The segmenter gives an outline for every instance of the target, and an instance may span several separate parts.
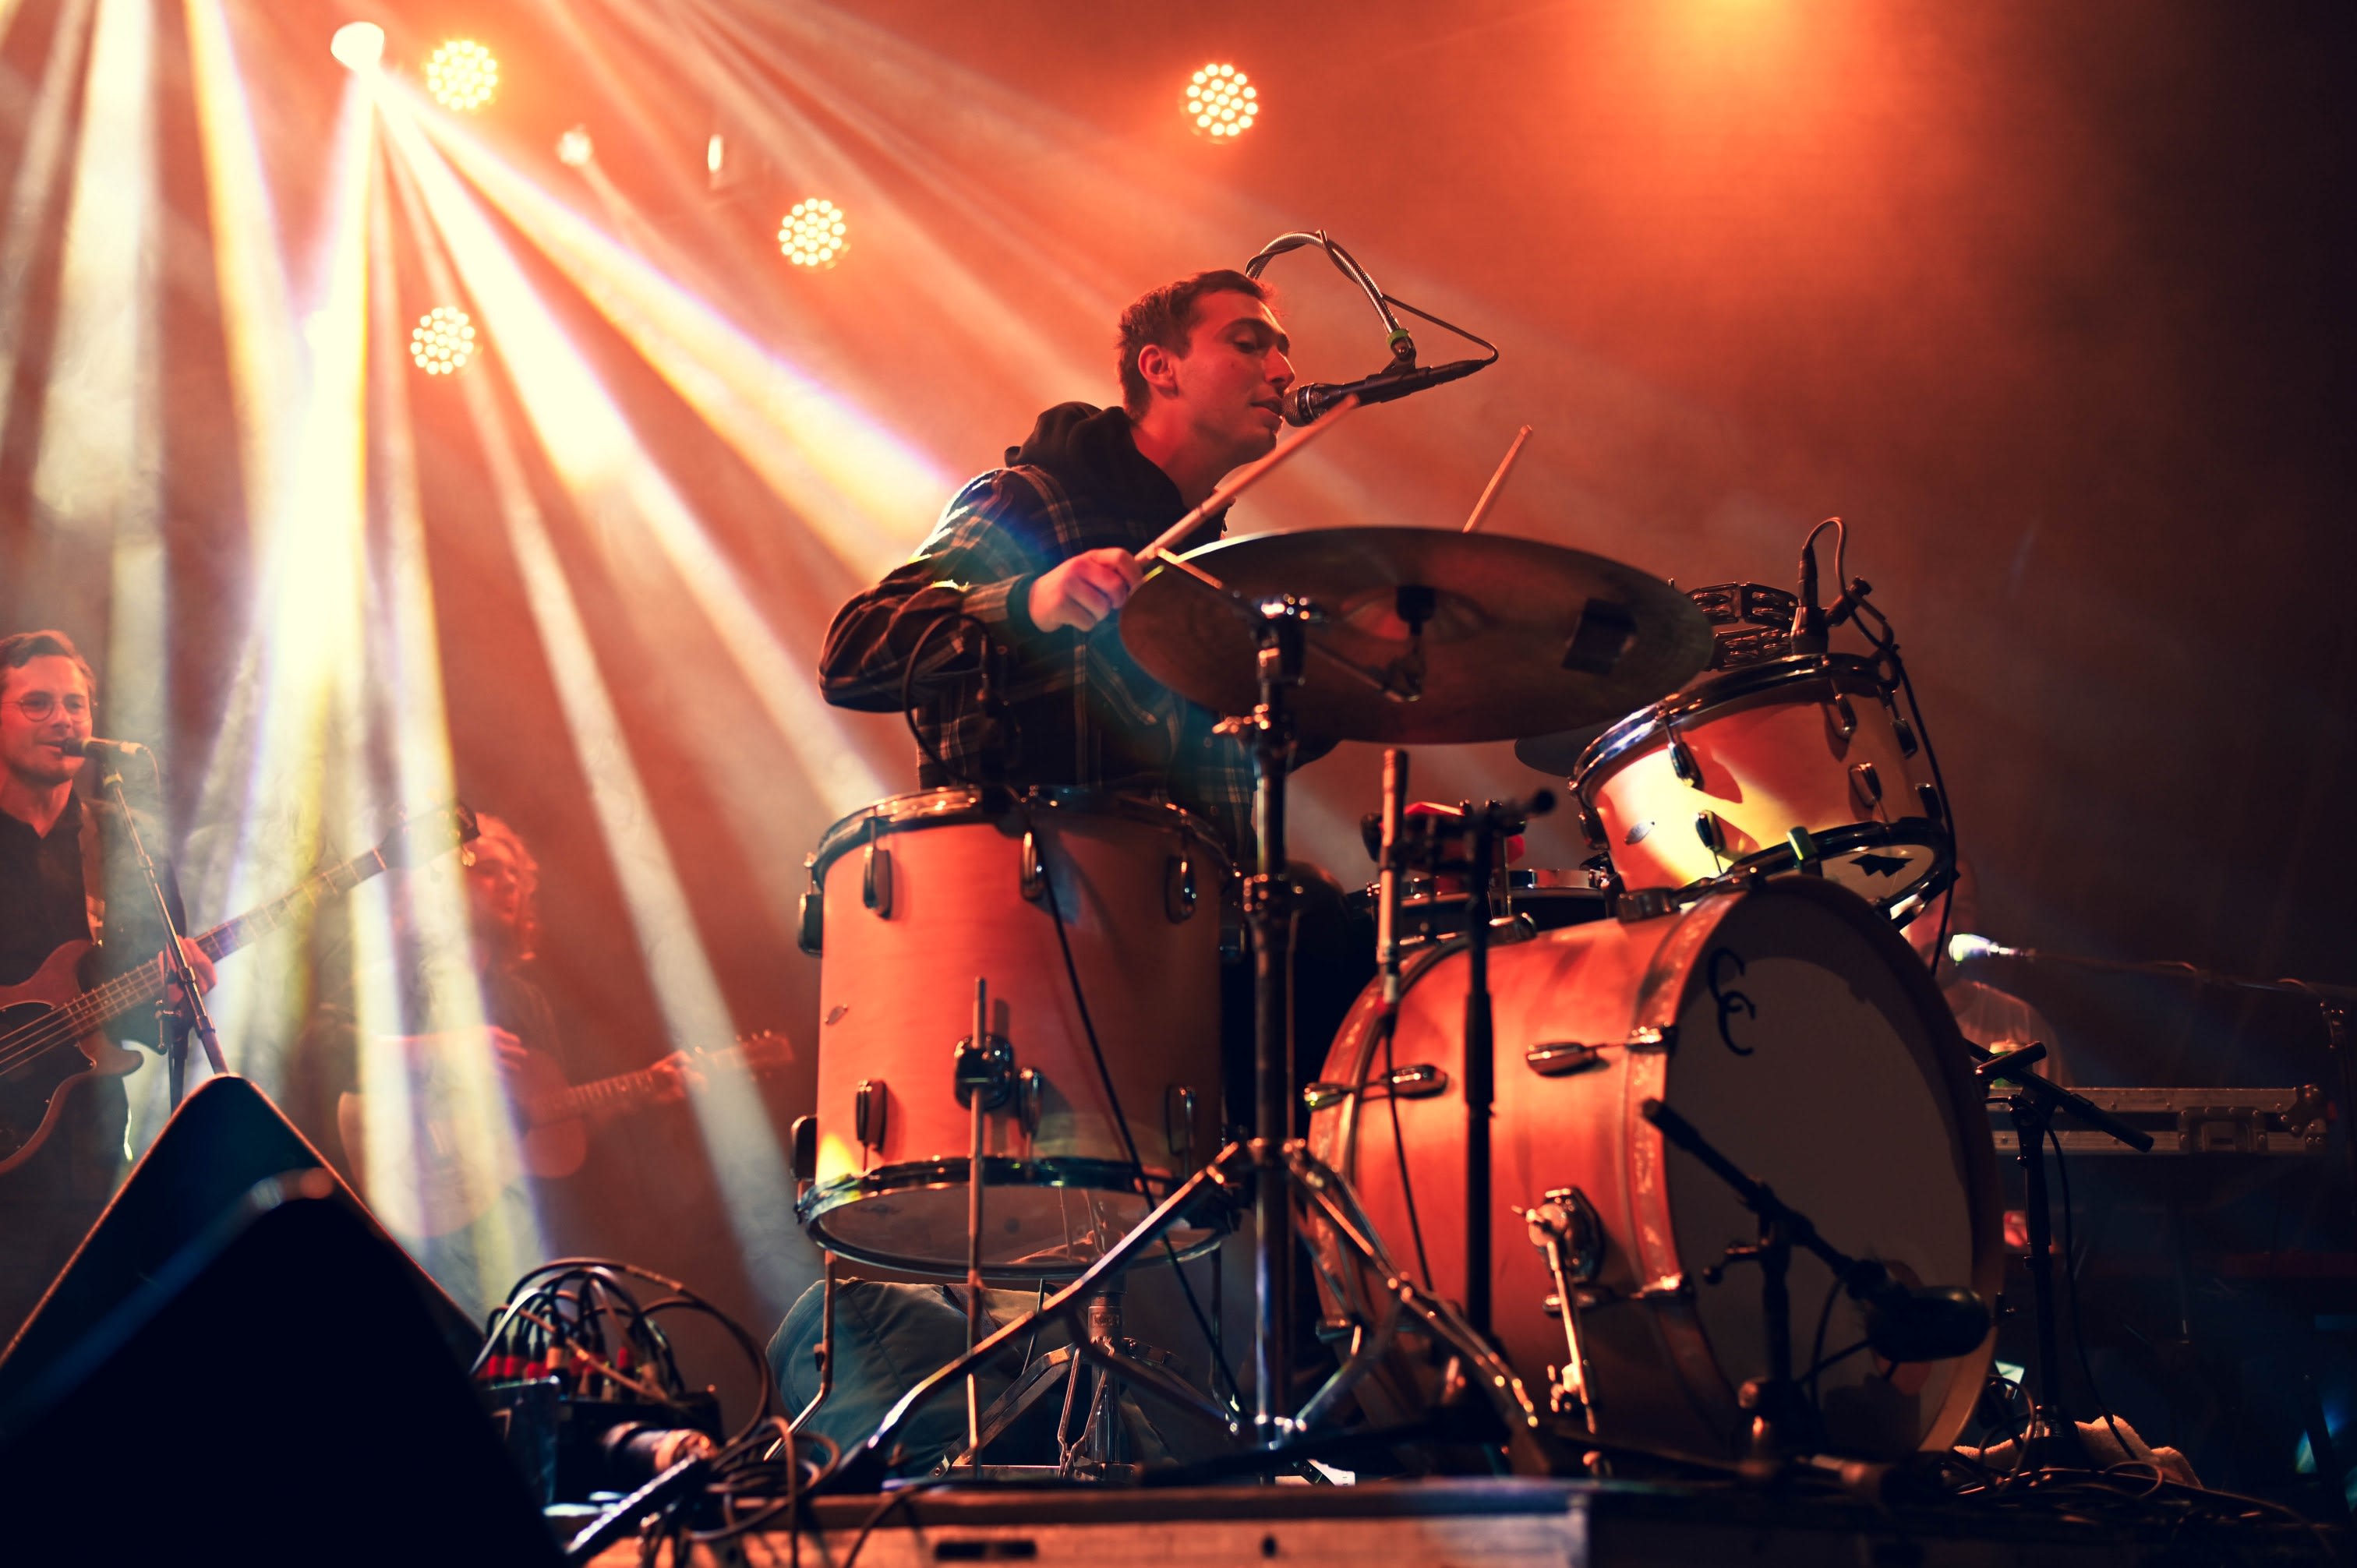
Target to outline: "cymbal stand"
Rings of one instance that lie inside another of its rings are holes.
[[[2066,1112],[2140,1152],[2149,1152],[2153,1139],[2074,1093],[2053,1084],[2029,1068],[2046,1054],[2043,1043],[1984,1060],[1975,1070],[1985,1082],[2002,1079],[2013,1086],[2007,1103],[2018,1139],[2017,1155],[2023,1172],[2029,1249],[2025,1263],[2031,1283],[2037,1350],[2036,1384],[2031,1422],[2020,1439],[2025,1458],[2034,1468],[2096,1468],[2072,1416],[2064,1391],[2054,1289],[2050,1206],[2045,1163],[2047,1134],[2057,1112]]]
[[[185,1096],[188,1037],[193,1031],[202,1047],[210,1070],[216,1077],[228,1074],[215,1028],[190,961],[182,947],[183,935],[163,887],[157,868],[145,845],[127,795],[120,763],[113,752],[102,753],[100,784],[110,792],[122,816],[124,832],[155,905],[164,936],[163,961],[181,996],[177,1005],[171,999],[168,985],[156,1003],[156,1046],[167,1057],[169,1104],[176,1110]]]

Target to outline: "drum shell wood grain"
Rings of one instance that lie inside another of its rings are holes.
[[[1220,1118],[1220,940],[1224,860],[1192,819],[1168,807],[1103,812],[1056,805],[986,819],[949,791],[883,803],[865,828],[839,823],[831,845],[850,827],[860,838],[820,867],[824,896],[815,1179],[822,1190],[883,1170],[968,1158],[971,1114],[955,1095],[952,1065],[957,1044],[972,1036],[976,977],[987,980],[991,1031],[1011,1045],[1015,1068],[1038,1072],[1042,1084],[1036,1131],[1028,1131],[1013,1101],[985,1115],[985,1155],[1002,1161],[1127,1163],[1128,1152],[1090,1048],[1048,898],[1026,896],[1026,827],[1034,834],[1088,1010],[1139,1157],[1150,1179],[1164,1181],[1212,1153]],[[891,1200],[942,1209],[932,1221],[963,1227],[963,1168],[949,1187]],[[870,854],[888,857],[889,902],[867,908]],[[1196,888],[1191,913],[1174,919],[1173,881],[1183,860]],[[860,1085],[881,1112],[881,1136],[856,1136]],[[994,1174],[989,1201],[1012,1220],[1021,1204],[1003,1200]],[[1175,1115],[1183,1090],[1191,1092],[1191,1116]]]
[[[1596,1206],[1607,1240],[1597,1283],[1621,1301],[1580,1314],[1601,1435],[1732,1455],[1738,1382],[1765,1367],[1755,1270],[1737,1267],[1717,1286],[1694,1282],[1724,1243],[1750,1240],[1749,1222],[1701,1165],[1665,1145],[1637,1108],[1650,1097],[1681,1109],[1740,1165],[1815,1217],[1835,1245],[1909,1264],[1921,1283],[1967,1284],[1993,1301],[2002,1258],[1993,1144],[1951,1017],[1903,940],[1863,899],[1821,882],[1797,878],[1749,892],[1711,895],[1688,911],[1634,924],[1608,921],[1550,932],[1491,955],[1497,1069],[1491,1219],[1495,1341],[1542,1403],[1548,1369],[1566,1360],[1563,1326],[1541,1306],[1556,1288],[1518,1209],[1575,1187]],[[1397,1267],[1421,1279],[1390,1122],[1394,1103],[1431,1276],[1440,1294],[1461,1300],[1465,1252],[1463,1036],[1466,961],[1461,947],[1428,959],[1404,998],[1391,1065],[1433,1065],[1448,1076],[1448,1092],[1425,1099],[1338,1103],[1312,1114],[1310,1146],[1351,1181]],[[1895,1023],[1896,1047],[1870,1026],[1817,1053],[1806,1045],[1807,1018],[1777,1036],[1778,1049],[1740,1059],[1718,1040],[1708,965],[1739,985],[1719,950],[1747,950],[1753,974],[1796,996],[1813,989],[1831,997],[1824,1026],[1841,1030],[1844,994]],[[1901,1398],[1862,1381],[1848,1406],[1851,1446],[1887,1452],[1952,1443],[1975,1397],[1989,1349],[1932,1369],[1929,1385]],[[1372,986],[1338,1036],[1322,1077],[1341,1083],[1385,1071],[1372,1032],[1381,1004]],[[1804,1369],[1828,1274],[1806,1258],[1792,1269],[1796,1356]],[[1524,1062],[1530,1047],[1564,1042],[1604,1044],[1601,1065],[1568,1077],[1542,1077]],[[1629,1049],[1632,1028],[1669,1026],[1670,1049]],[[1633,1292],[1683,1276],[1695,1294],[1631,1302]],[[1845,1302],[1835,1313],[1833,1348],[1858,1337],[1857,1315]],[[1337,1276],[1351,1276],[1329,1245],[1320,1251]],[[1794,960],[1816,948],[1825,965]]]
[[[1846,824],[1926,818],[1921,788],[1932,780],[1920,751],[1910,755],[1882,687],[1863,660],[1840,657],[1779,661],[1782,672],[1815,665],[1814,671],[1761,685],[1772,667],[1757,666],[1715,677],[1624,722],[1616,734],[1640,730],[1631,743],[1615,749],[1615,733],[1601,739],[1573,785],[1584,809],[1601,832],[1613,869],[1630,889],[1677,889],[1717,875],[1738,860],[1781,844],[1795,826],[1819,832]],[[1694,783],[1677,777],[1670,741],[1674,733],[1697,767]],[[1716,854],[1697,832],[1696,819],[1706,813],[1715,821],[1722,847]],[[1861,782],[1860,766],[1870,768],[1879,793]],[[1717,700],[1720,689],[1738,693]]]

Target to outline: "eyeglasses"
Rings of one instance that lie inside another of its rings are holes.
[[[38,724],[47,722],[57,713],[61,705],[68,715],[79,719],[90,714],[89,699],[80,694],[69,694],[61,698],[48,693],[36,693],[13,700],[13,704],[20,710],[28,721]]]

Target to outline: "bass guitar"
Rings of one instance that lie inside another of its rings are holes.
[[[97,945],[81,940],[59,946],[28,980],[0,989],[0,1176],[32,1158],[45,1144],[70,1097],[94,1078],[127,1075],[145,1059],[135,1051],[116,1045],[102,1034],[103,1025],[143,1008],[153,1008],[167,993],[162,964],[152,961],[93,985],[85,974]],[[401,822],[376,847],[314,875],[287,894],[195,936],[192,943],[213,961],[280,928],[297,912],[314,909],[389,869],[429,862],[476,838],[475,815],[462,804]]]

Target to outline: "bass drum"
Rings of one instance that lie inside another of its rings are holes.
[[[1768,1371],[1759,1274],[1748,1265],[1705,1283],[1728,1246],[1755,1241],[1756,1224],[1730,1190],[1641,1117],[1653,1098],[1679,1112],[1739,1165],[1813,1219],[1834,1247],[1880,1260],[1914,1285],[1968,1285],[1993,1302],[2001,1279],[2000,1208],[1992,1137],[1953,1017],[1898,930],[1861,897],[1812,877],[1708,895],[1683,913],[1568,928],[1491,953],[1497,1085],[1493,1141],[1493,1339],[1526,1382],[1566,1409],[1580,1387],[1598,1436],[1708,1455],[1740,1455],[1739,1385]],[[1467,956],[1456,946],[1415,955],[1388,1061],[1380,1044],[1380,993],[1370,987],[1336,1038],[1324,1078],[1362,1087],[1419,1067],[1415,1097],[1329,1091],[1311,1118],[1311,1148],[1351,1182],[1397,1267],[1448,1297],[1463,1300],[1466,1118],[1461,1096]],[[1835,1449],[1872,1457],[1951,1445],[1981,1389],[1994,1339],[1955,1360],[1891,1367],[1858,1348],[1821,1369],[1818,1401]],[[1816,1258],[1796,1251],[1790,1273],[1793,1365],[1805,1382],[1833,1276]],[[1586,1231],[1595,1269],[1565,1320],[1543,1245],[1553,1219]],[[1327,1311],[1366,1320],[1383,1285],[1320,1240],[1318,1283]],[[1836,1294],[1821,1345],[1828,1354],[1852,1349],[1865,1334],[1857,1307]],[[1408,1411],[1419,1397],[1397,1357],[1360,1394]]]

